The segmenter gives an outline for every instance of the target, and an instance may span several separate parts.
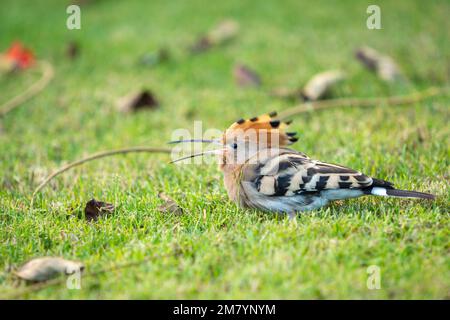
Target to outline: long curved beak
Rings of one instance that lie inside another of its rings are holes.
[[[168,163],[173,163],[188,159],[192,158],[209,154],[214,154],[218,155],[225,151],[225,149],[220,149],[216,150],[212,150],[206,151],[199,153],[194,154],[180,158],[171,161]]]
[[[183,140],[169,141],[168,144],[172,144],[187,143],[198,143],[196,142],[203,143],[213,143],[218,145],[222,145],[222,143],[218,140],[214,140],[196,139],[185,139],[187,140]]]

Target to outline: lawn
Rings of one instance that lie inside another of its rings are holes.
[[[36,186],[57,167],[95,152],[129,146],[166,146],[175,128],[193,129],[194,120],[201,120],[204,128],[226,129],[236,119],[291,107],[296,103],[271,97],[267,91],[280,86],[294,88],[305,83],[315,73],[330,69],[345,69],[349,78],[334,89],[333,97],[370,97],[408,94],[435,86],[450,85],[449,1],[376,1],[381,8],[382,30],[368,30],[366,7],[374,2],[356,1],[221,1],[214,4],[203,1],[83,1],[81,5],[81,30],[66,29],[66,1],[2,0],[0,15],[0,51],[5,50],[13,40],[19,40],[34,50],[39,58],[52,62],[56,76],[44,91],[0,120],[0,297],[44,299],[199,299],[370,299],[449,298],[450,275],[449,242],[449,96],[440,96],[404,106],[379,105],[371,108],[340,108],[296,116],[290,129],[301,135],[294,147],[314,158],[339,163],[392,182],[399,188],[435,193],[435,202],[368,197],[339,202],[323,209],[299,215],[293,222],[283,216],[239,208],[227,199],[220,172],[215,164],[172,166],[167,155],[135,154],[105,158],[73,169],[55,179],[39,193],[32,208],[29,201]],[[58,256],[81,261],[87,266],[80,290],[68,290],[64,284],[26,291],[23,284],[18,288],[11,271],[33,257]],[[388,85],[363,68],[354,58],[354,49],[366,44],[395,58],[409,81]],[[241,26],[236,40],[198,55],[189,55],[185,49],[202,33],[224,18],[234,18]],[[139,89],[149,88],[160,102],[160,108],[124,115],[116,110],[116,99]],[[34,70],[17,76],[0,78],[0,104],[19,93],[39,76]],[[257,71],[263,80],[261,88],[240,88],[232,78],[233,64],[242,63]],[[115,213],[90,223],[84,217],[84,204],[92,198],[115,204]],[[139,56],[165,46],[171,50],[171,60],[153,67],[139,65]],[[157,197],[161,190],[176,200],[185,211],[181,216],[157,211],[163,201]],[[369,291],[367,267],[374,265],[380,267],[381,289]],[[64,52],[69,42],[79,43],[80,56],[70,61]],[[132,262],[137,264],[120,270],[114,267]],[[109,267],[112,271],[90,275]]]

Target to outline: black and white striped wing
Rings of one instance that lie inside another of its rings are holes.
[[[274,157],[267,161],[259,168],[258,173],[254,181],[255,188],[261,193],[267,196],[292,196],[309,192],[319,192],[323,190],[350,189],[363,189],[372,185],[373,179],[355,170],[341,166],[322,162],[310,159],[303,155],[294,153],[285,153]]]

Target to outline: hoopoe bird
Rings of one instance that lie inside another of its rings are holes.
[[[219,144],[223,148],[195,154],[172,161],[175,162],[210,153],[217,154],[219,158],[219,167],[224,175],[224,182],[229,198],[243,207],[255,208],[266,211],[285,213],[291,215],[303,211],[313,210],[324,206],[331,201],[358,197],[368,195],[408,198],[435,199],[434,195],[426,193],[396,189],[391,182],[370,177],[358,171],[339,165],[327,163],[312,159],[303,153],[286,147],[297,142],[296,133],[286,132],[285,128],[291,123],[281,121],[274,118],[278,115],[275,112],[246,120],[241,119],[231,125],[219,140],[184,140],[174,141],[170,143],[193,142],[199,142]]]

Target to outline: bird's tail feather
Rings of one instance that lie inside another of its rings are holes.
[[[435,196],[431,194],[414,191],[402,190],[390,188],[377,187],[373,187],[371,191],[371,194],[381,196],[387,196],[405,198],[414,198],[427,199],[434,200]]]

